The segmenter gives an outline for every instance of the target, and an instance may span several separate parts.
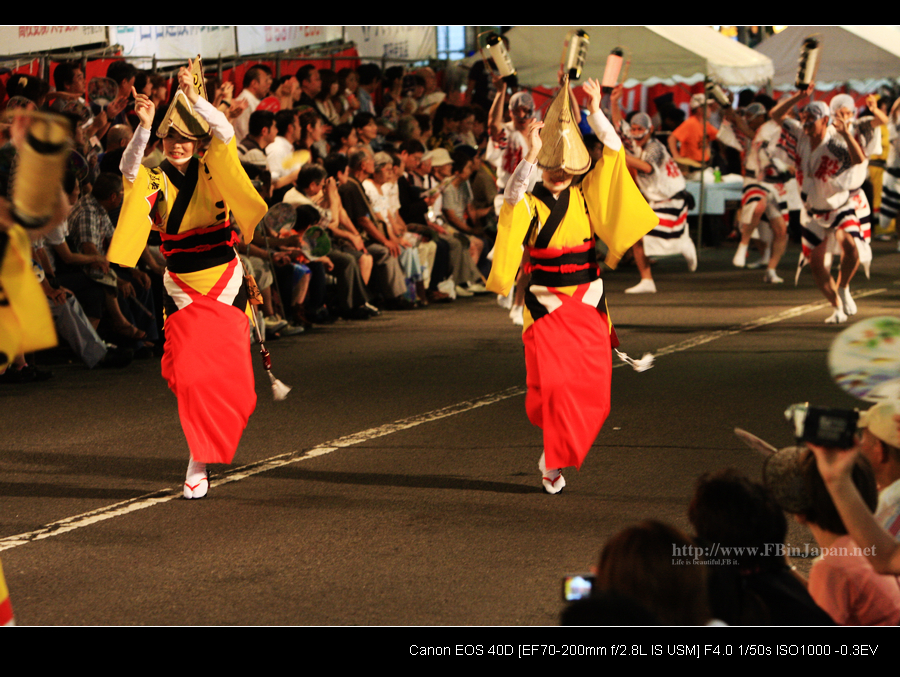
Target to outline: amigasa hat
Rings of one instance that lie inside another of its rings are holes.
[[[542,144],[536,163],[540,168],[551,171],[562,170],[573,175],[581,175],[590,170],[591,158],[583,141],[580,130],[572,117],[569,94],[568,77],[563,78],[563,85],[552,100],[545,116],[544,125],[540,133]]]

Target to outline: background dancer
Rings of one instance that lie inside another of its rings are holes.
[[[615,267],[624,252],[657,224],[657,219],[640,194],[628,172],[621,141],[600,109],[601,87],[593,78],[583,85],[589,98],[589,124],[605,145],[602,158],[579,186],[570,187],[574,176],[588,172],[591,160],[572,118],[566,81],[546,114],[550,127],[532,120],[528,127],[530,148],[510,179],[505,190],[488,289],[501,295],[509,293],[525,249],[531,259],[524,271],[533,275],[525,298],[524,333],[528,391],[525,405],[530,421],[543,430],[544,448],[539,463],[544,491],[555,495],[566,485],[560,469],[573,465],[580,467],[610,410],[611,347],[618,344],[607,314],[603,283],[599,276],[595,245],[598,236],[609,246],[608,265]],[[536,165],[543,169],[543,182],[526,192]]]
[[[637,113],[632,118],[628,131],[634,147],[634,155],[629,154],[625,156],[628,168],[635,171],[635,181],[659,220],[659,224],[633,246],[632,251],[642,279],[638,284],[625,290],[629,294],[656,293],[656,287],[647,256],[668,256],[678,254],[683,255],[692,273],[697,269],[697,251],[688,231],[687,216],[689,207],[686,194],[686,183],[681,171],[663,144],[652,136],[654,129],[649,116],[644,113]],[[616,86],[611,95],[613,122],[617,129],[622,127],[623,118],[619,103],[623,89]]]
[[[856,306],[849,294],[849,284],[860,262],[860,255],[855,242],[862,240],[862,231],[854,204],[862,192],[857,190],[851,202],[851,189],[855,175],[850,168],[865,162],[865,153],[841,117],[835,117],[834,124],[830,124],[831,111],[824,102],[811,102],[803,111],[804,123],[786,117],[792,106],[814,90],[814,82],[809,88],[782,99],[770,112],[771,118],[780,124],[784,132],[780,144],[795,163],[802,182],[801,189],[810,220],[803,230],[803,251],[800,262],[801,267],[808,259],[816,282],[825,297],[835,309],[825,323],[841,323],[856,312]],[[836,240],[841,250],[841,269],[837,282],[832,278],[825,258]]]
[[[125,187],[123,209],[108,253],[110,261],[134,267],[146,244],[151,228],[161,231],[161,251],[166,255],[165,292],[165,350],[162,362],[163,375],[178,399],[179,415],[191,453],[183,493],[185,498],[203,498],[210,488],[206,463],[230,463],[256,401],[248,338],[247,298],[242,267],[232,246],[238,241],[251,242],[256,225],[266,213],[266,206],[239,163],[233,127],[193,86],[191,71],[181,67],[178,77],[180,90],[159,130],[167,158],[160,168],[151,170],[140,165],[156,109],[147,97],[135,93],[135,110],[141,121],[120,163]],[[211,133],[212,138],[202,160],[194,154]],[[228,213],[233,213],[240,231],[240,238],[232,229]]]
[[[741,268],[745,267],[748,247],[753,233],[764,218],[772,231],[771,253],[768,260],[764,282],[778,284],[784,281],[777,274],[776,270],[787,244],[787,229],[786,220],[788,215],[787,194],[784,184],[792,178],[783,161],[775,158],[775,152],[782,133],[779,123],[770,119],[763,104],[754,101],[744,112],[744,120],[740,120],[737,115],[733,116],[734,124],[749,135],[750,141],[744,156],[744,180],[740,226],[741,239],[732,264]]]

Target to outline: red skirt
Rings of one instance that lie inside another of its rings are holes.
[[[219,284],[208,297],[180,283],[181,288],[190,296],[190,302],[167,316],[165,323],[165,348],[162,360],[162,373],[177,398],[180,421],[193,459],[205,463],[231,463],[243,432],[256,403],[256,397],[249,342],[247,315],[237,307],[211,297],[219,295]]]
[[[545,461],[547,469],[575,466],[579,469],[610,412],[611,370],[611,348],[610,329],[607,316],[595,307],[563,294],[556,294],[562,303],[551,312],[537,319],[523,334],[527,374],[526,409],[530,422],[543,430]]]

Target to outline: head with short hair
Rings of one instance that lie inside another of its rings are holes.
[[[120,175],[109,173],[101,173],[93,185],[91,195],[99,202],[106,202],[116,195],[124,191],[123,181]]]
[[[250,137],[258,137],[262,135],[264,131],[270,129],[275,122],[275,115],[273,112],[264,110],[256,110],[249,117],[248,129]]]
[[[358,137],[355,128],[349,123],[341,123],[333,128],[331,136],[331,144],[333,149],[339,150],[345,146],[352,148],[358,144]]]
[[[262,98],[269,90],[273,81],[271,69],[264,64],[256,64],[245,72],[241,88],[248,89],[258,98]]]
[[[296,124],[297,114],[291,109],[279,110],[275,115],[275,121],[278,132],[278,135],[286,138],[288,137],[291,126]]]
[[[362,170],[365,164],[371,157],[364,151],[357,151],[348,156],[350,171],[354,174]]]
[[[378,85],[382,78],[382,72],[380,67],[374,63],[366,63],[360,65],[356,70],[358,77],[360,86],[368,89]]]
[[[311,64],[306,64],[297,71],[296,76],[301,88],[308,96],[313,97],[317,96],[321,92],[322,84],[321,78],[315,66]]]
[[[353,125],[357,132],[360,143],[369,144],[377,137],[378,131],[377,123],[374,115],[366,112],[360,112],[355,115],[353,121]]]
[[[349,163],[348,159],[345,155],[338,153],[331,153],[324,158],[323,164],[329,177],[336,178],[347,169]]]
[[[321,215],[317,209],[311,205],[301,205],[296,208],[296,220],[294,230],[300,233],[304,232],[310,227],[318,223],[321,219]]]
[[[137,70],[135,66],[123,60],[117,60],[108,65],[106,76],[116,82],[121,88],[123,84],[136,78]]]
[[[314,183],[325,181],[328,177],[328,173],[324,167],[315,163],[309,163],[301,168],[295,183],[297,190],[304,192]]]
[[[610,590],[630,596],[658,618],[664,625],[702,625],[709,621],[710,615],[707,594],[705,565],[687,555],[683,564],[675,564],[679,560],[672,555],[675,550],[688,554],[696,546],[688,536],[676,528],[655,520],[648,520],[622,530],[607,541],[600,554],[595,581],[595,590]]]
[[[65,61],[58,64],[54,71],[53,77],[56,90],[71,93],[84,94],[85,86],[85,75],[84,70],[80,62],[72,61]]]
[[[787,522],[784,513],[771,492],[762,484],[751,480],[735,469],[730,468],[705,474],[698,479],[688,512],[688,516],[697,536],[710,542],[732,547],[739,565],[746,568],[760,566],[773,569],[782,568],[784,561],[772,547],[766,548],[767,544],[784,544],[787,532]]]
[[[130,125],[126,124],[119,124],[111,126],[107,133],[106,146],[107,151],[118,149],[126,146],[132,137],[133,131]]]

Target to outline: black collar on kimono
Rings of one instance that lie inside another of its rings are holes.
[[[178,233],[181,223],[192,198],[198,181],[200,161],[194,156],[189,162],[187,171],[183,174],[166,159],[159,166],[179,192],[177,196],[168,217],[166,228],[166,233],[172,235]]]
[[[537,183],[531,194],[546,205],[550,211],[550,215],[540,231],[533,248],[544,249],[548,247],[551,239],[568,210],[569,204],[569,192],[568,188],[556,197],[541,183]],[[532,228],[536,225],[533,221],[525,240],[530,239]]]

